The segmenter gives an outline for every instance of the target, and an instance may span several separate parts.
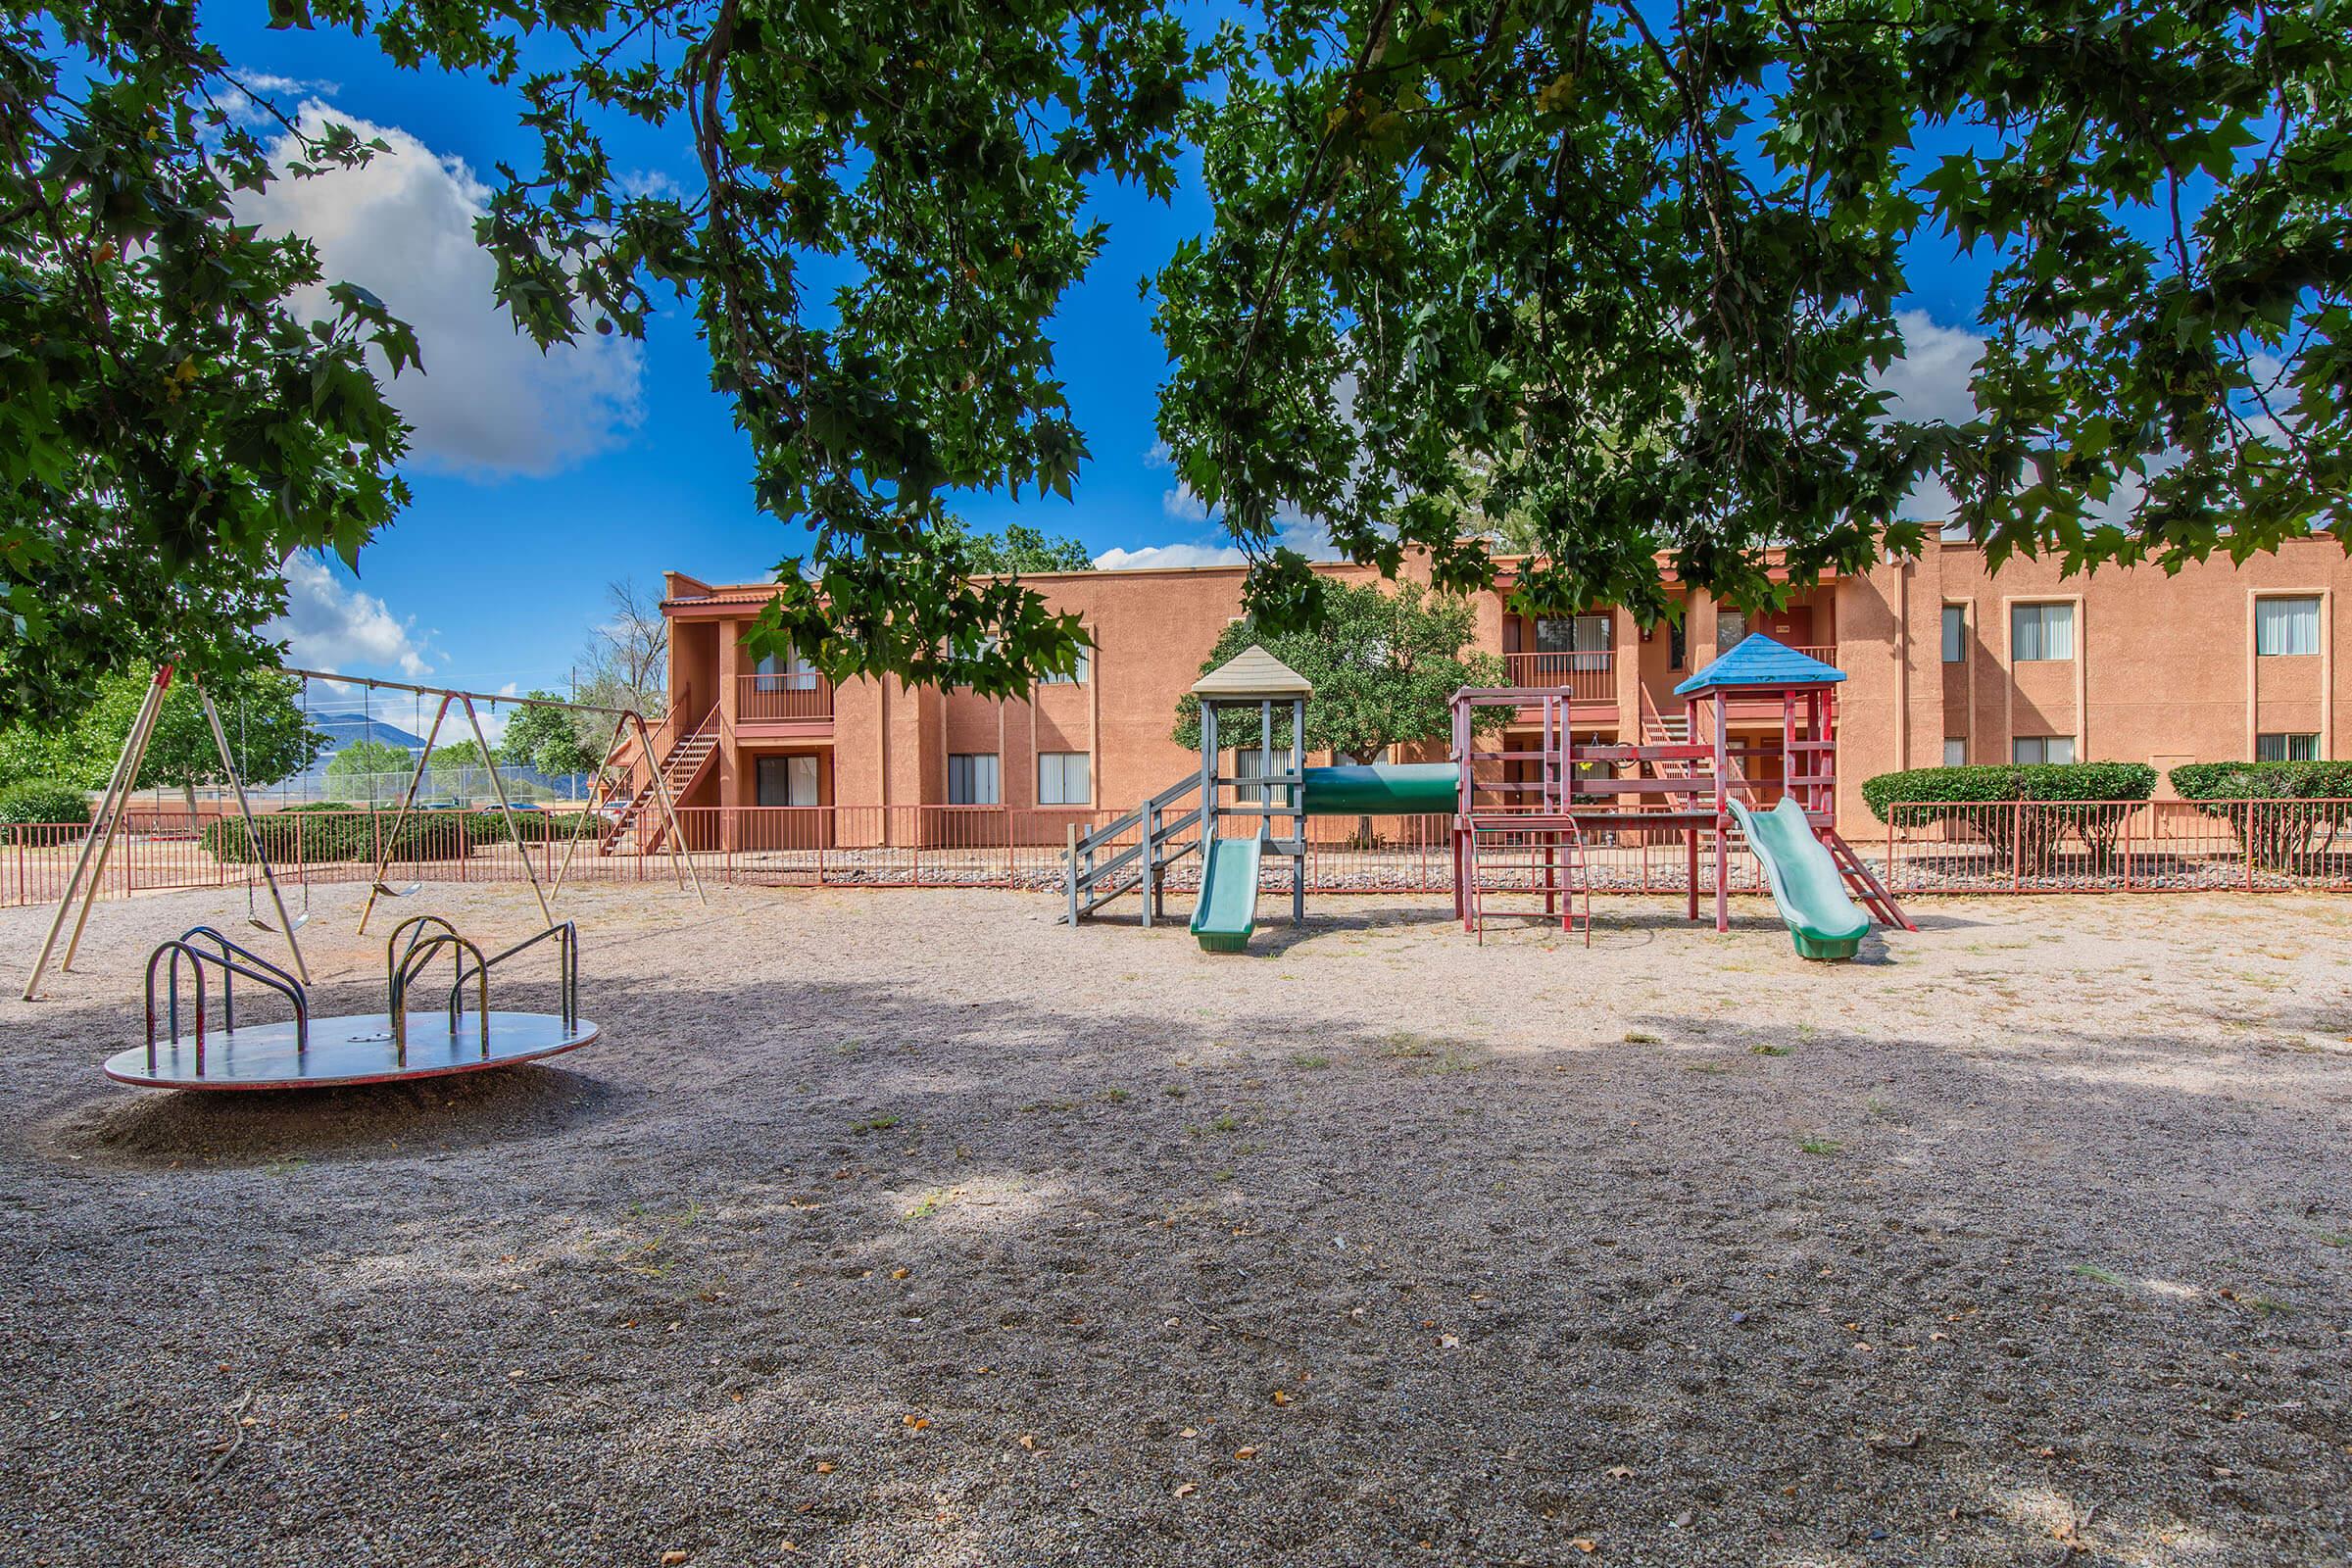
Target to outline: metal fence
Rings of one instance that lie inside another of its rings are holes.
[[[1897,895],[2327,889],[2352,888],[2352,801],[2256,801],[2228,803],[2143,802],[1893,806],[1883,835],[1854,839],[1856,849]],[[914,806],[882,808],[688,808],[677,813],[690,858],[707,883],[775,886],[1060,890],[1064,845],[1121,814],[1075,808]],[[411,812],[386,873],[395,882],[519,883],[524,858],[546,880],[577,837],[568,874],[573,882],[668,882],[675,874],[662,828],[649,818],[614,836],[609,819],[560,809],[517,812],[526,842],[517,850],[496,810]],[[1449,816],[1310,817],[1306,880],[1315,893],[1450,894],[1454,877]],[[105,868],[104,896],[232,886],[257,878],[238,819],[150,806],[134,809]],[[394,810],[265,812],[266,848],[287,888],[367,881],[394,829]],[[1686,855],[1676,832],[1629,828],[1589,837],[1585,854],[1596,892],[1685,892]],[[87,825],[0,826],[0,906],[51,904],[61,897]],[[1761,892],[1760,866],[1740,844],[1728,859],[1728,892]],[[1167,867],[1170,892],[1197,889],[1200,857],[1186,854]],[[1268,861],[1265,887],[1287,889],[1288,861]],[[1712,891],[1712,856],[1700,857],[1700,891]]]
[[[1897,894],[1940,894],[2340,890],[2352,886],[2352,800],[2012,802],[1970,804],[1906,803],[1889,806],[1883,843],[1890,889]]]

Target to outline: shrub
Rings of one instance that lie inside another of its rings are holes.
[[[274,864],[371,860],[379,851],[382,839],[394,835],[397,813],[323,804],[256,816],[255,823],[264,851]],[[399,827],[391,858],[395,861],[459,859],[470,855],[471,844],[466,822],[457,813],[411,812]],[[222,862],[241,863],[250,859],[250,846],[243,820],[232,816],[207,825],[202,836],[205,849]]]
[[[2242,848],[2267,868],[2283,868],[2305,845],[2312,832],[2325,826],[2330,839],[2352,816],[2352,761],[2232,761],[2180,764],[2168,774],[2177,792],[2207,814],[2227,821]],[[2319,803],[2308,807],[2262,806],[2256,802],[2304,801]]]
[[[560,844],[573,836],[582,817],[593,813],[519,809],[514,812],[516,834],[524,844],[532,844],[553,841]],[[475,846],[507,843],[507,829],[501,813],[494,808],[468,814],[468,831]],[[592,823],[587,836],[593,842],[596,830]]]
[[[49,824],[79,824],[86,827],[91,820],[91,809],[85,792],[60,780],[28,779],[0,792],[0,824],[19,825]]]
[[[2078,836],[2098,861],[2106,861],[2134,804],[2150,798],[2157,778],[2152,766],[2130,762],[2077,762],[1919,768],[1878,775],[1864,781],[1863,800],[1882,822],[1895,804],[1910,804],[1906,823],[1941,819],[1973,831],[2025,871],[2046,871],[2068,832]],[[2013,809],[1996,808],[2010,802],[2021,803]]]

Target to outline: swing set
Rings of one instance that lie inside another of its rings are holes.
[[[364,935],[379,900],[411,898],[424,889],[421,879],[395,886],[389,879],[394,855],[423,780],[433,745],[453,707],[463,711],[489,774],[503,821],[550,930],[556,928],[549,887],[542,885],[484,734],[475,704],[548,707],[611,716],[613,727],[594,794],[581,811],[551,889],[558,895],[578,844],[604,795],[603,777],[616,757],[633,742],[648,759],[656,754],[642,714],[630,709],[540,698],[522,698],[291,667],[282,672],[302,679],[304,718],[309,714],[309,682],[318,680],[361,688],[368,736],[372,740],[372,694],[379,690],[405,691],[440,702],[388,833],[381,834],[359,929]],[[86,834],[22,996],[32,1001],[72,915],[72,931],[59,968],[70,972],[116,843],[122,836],[133,791],[176,667],[159,665],[115,764],[90,831]],[[192,674],[184,676],[201,706],[241,820],[249,858],[246,884],[248,924],[282,937],[291,964],[291,979],[307,987],[312,978],[296,933],[311,919],[309,876],[304,875],[300,915],[291,912],[264,841],[239,765],[245,725],[239,712],[239,747],[234,751],[204,682]],[[674,803],[658,766],[654,771],[654,792],[668,826],[664,841],[679,886],[707,902],[697,869],[684,851]],[[268,893],[272,919],[258,904],[254,868]]]

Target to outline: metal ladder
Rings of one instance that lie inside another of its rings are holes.
[[[1919,929],[1900,908],[1885,886],[1844,839],[1834,828],[1817,828],[1817,835],[1861,904],[1882,923],[1914,932]]]
[[[1557,918],[1564,933],[1582,931],[1586,947],[1592,945],[1591,882],[1582,833],[1573,816],[1484,814],[1471,817],[1463,845],[1464,923],[1482,942],[1485,923],[1489,917]]]
[[[1143,923],[1147,926],[1162,914],[1163,874],[1168,863],[1201,849],[1197,831],[1189,840],[1179,836],[1198,828],[1202,814],[1197,798],[1189,810],[1169,815],[1180,803],[1199,794],[1201,776],[1193,772],[1094,832],[1072,839],[1064,854],[1064,878],[1067,907],[1058,920],[1073,927],[1086,915],[1129,892],[1144,890]]]

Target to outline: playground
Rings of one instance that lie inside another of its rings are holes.
[[[1803,962],[1767,898],[1735,900],[1724,935],[1669,898],[1593,897],[1590,936],[1538,919],[1466,936],[1444,899],[1317,897],[1297,929],[1271,891],[1245,954],[1203,953],[1180,915],[1141,930],[1133,901],[1068,930],[1055,894],[710,888],[710,905],[659,883],[567,888],[559,912],[584,932],[580,1006],[605,1032],[588,1050],[509,1071],[307,1095],[172,1095],[109,1084],[96,1065],[138,1035],[135,976],[161,935],[246,917],[239,887],[107,904],[41,1003],[0,1002],[13,1335],[0,1373],[0,1431],[18,1459],[0,1499],[12,1562],[915,1564],[1080,1561],[2304,1564],[2351,1551],[2352,1021],[2341,899],[1912,900],[1919,934],[1874,929],[1849,963]],[[322,1014],[381,1008],[383,943],[355,933],[366,886],[320,886],[302,935]],[[543,926],[527,887],[443,886],[409,902],[500,948]],[[500,982],[514,1006],[559,1007],[552,962]],[[0,910],[0,948],[29,956],[50,911]]]

